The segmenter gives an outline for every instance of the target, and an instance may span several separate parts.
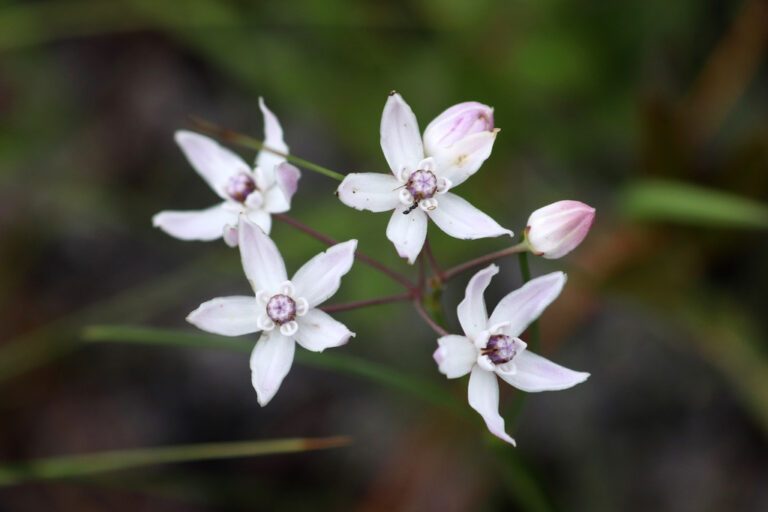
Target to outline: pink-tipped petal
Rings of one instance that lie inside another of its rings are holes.
[[[450,236],[461,239],[476,239],[506,235],[513,236],[512,232],[500,226],[497,222],[462,198],[450,192],[437,197],[438,205],[436,209],[428,212],[430,217],[440,229]]]
[[[272,149],[285,154],[289,154],[289,149],[283,139],[283,131],[277,117],[266,106],[261,96],[259,99],[259,106],[262,112],[264,119],[264,145]],[[256,159],[256,166],[263,171],[262,181],[259,184],[260,188],[266,189],[272,186],[275,180],[275,170],[276,166],[285,161],[285,158],[266,150],[260,150]]]
[[[514,358],[515,372],[507,373],[497,369],[497,375],[515,388],[528,392],[553,391],[566,389],[585,381],[591,375],[587,373],[574,371],[559,365],[543,357],[525,350],[520,353]]]
[[[211,138],[193,132],[181,130],[175,133],[175,139],[190,163],[198,173],[221,198],[228,198],[225,189],[230,178],[240,173],[250,174],[251,169],[237,154],[223,147]]]
[[[202,304],[187,316],[187,321],[205,331],[226,336],[238,336],[259,331],[257,321],[259,310],[259,305],[253,296],[233,296],[216,298]]]
[[[257,393],[257,398],[260,405],[265,406],[273,398],[292,365],[295,351],[295,343],[293,339],[285,337],[275,330],[267,334],[263,334],[254,347],[250,359],[250,365],[252,376],[252,384]]]
[[[477,350],[470,340],[466,336],[452,335],[446,335],[437,340],[439,346],[434,352],[433,357],[438,366],[439,371],[451,379],[460,377],[469,373],[476,361],[477,357]]]
[[[455,105],[447,109],[433,120],[424,131],[424,144],[425,152],[430,155],[435,155],[448,148],[465,137],[479,132],[490,131],[494,128],[493,108],[478,102],[470,101]]]
[[[487,328],[488,320],[487,311],[484,296],[484,292],[488,286],[493,276],[497,274],[499,269],[494,263],[478,272],[471,278],[466,288],[465,296],[461,303],[457,306],[457,315],[462,328],[467,336],[473,339],[481,331]]]
[[[479,170],[486,159],[490,156],[498,129],[475,133],[458,141],[448,148],[429,155],[435,158],[437,174],[450,180],[452,187],[458,186]]]
[[[348,273],[352,266],[358,241],[353,239],[336,245],[317,255],[302,266],[294,275],[292,281],[295,287],[295,295],[306,299],[310,308],[314,307],[323,302],[336,293],[340,285],[342,276]]]
[[[534,279],[502,298],[491,315],[489,322],[490,325],[506,322],[510,323],[504,333],[509,336],[517,337],[524,332],[528,325],[538,318],[542,312],[560,293],[566,281],[566,275],[561,272],[554,272]]]
[[[470,406],[478,412],[483,418],[490,432],[506,442],[515,445],[515,441],[505,431],[505,424],[504,419],[498,414],[499,398],[499,390],[498,383],[495,373],[486,371],[476,366],[472,369],[469,381],[468,396]]]
[[[303,347],[311,351],[320,352],[327,348],[336,347],[346,344],[354,334],[343,324],[334,319],[326,313],[318,309],[310,309],[306,314],[297,318],[299,328],[294,336],[297,342]]]
[[[260,227],[245,216],[241,216],[239,226],[239,244],[243,269],[254,291],[259,291],[263,290],[271,293],[279,290],[280,285],[287,280],[287,276],[284,261],[273,241],[268,237]]]
[[[424,158],[423,147],[416,117],[410,107],[399,94],[393,91],[388,98],[382,115],[380,131],[382,150],[389,165],[395,176],[399,176],[402,169],[407,168],[414,170],[416,165]]]
[[[300,170],[295,166],[287,162],[283,162],[276,167],[276,183],[278,187],[283,193],[287,200],[290,208],[290,202],[298,187],[298,183],[301,176]]]
[[[390,174],[376,173],[353,173],[347,175],[337,189],[337,195],[342,203],[358,210],[365,210],[373,212],[380,212],[394,210],[399,204],[399,189],[401,185],[395,177]]]
[[[212,241],[221,237],[224,226],[228,224],[236,224],[238,216],[236,212],[228,208],[223,203],[203,210],[195,211],[164,211],[157,214],[153,217],[153,225],[161,229],[168,234],[178,239],[185,240]]]
[[[386,234],[387,238],[392,241],[399,255],[404,258],[407,258],[410,264],[414,263],[423,246],[426,237],[427,229],[427,215],[419,208],[413,210],[406,215],[404,213],[409,207],[400,204],[394,211],[387,227]]]
[[[559,258],[567,254],[577,247],[584,239],[588,233],[594,221],[595,209],[581,202],[568,200],[563,200],[548,205],[533,212],[529,218],[526,231],[526,239],[535,253],[549,259]]]

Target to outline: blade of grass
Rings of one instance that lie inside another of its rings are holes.
[[[468,409],[458,402],[441,387],[429,381],[411,376],[391,368],[354,356],[329,352],[317,353],[302,350],[296,352],[295,359],[299,363],[314,367],[321,368],[358,377],[423,400],[462,417],[472,417]],[[231,338],[207,334],[177,330],[113,325],[87,326],[82,333],[83,339],[93,342],[110,342],[133,343],[160,346],[176,346],[234,351],[249,354],[253,346],[253,341],[240,338]]]
[[[196,461],[234,458],[307,451],[345,446],[351,444],[351,438],[338,436],[323,438],[300,438],[254,441],[227,442],[172,446],[113,451],[71,456],[45,458],[22,462],[4,464],[0,465],[0,486],[14,485],[29,480],[40,480],[74,478],[110,471],[123,470],[152,465]]]

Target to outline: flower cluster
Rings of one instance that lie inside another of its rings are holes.
[[[490,432],[513,445],[498,411],[499,395],[497,376],[519,390],[530,392],[566,389],[586,380],[590,374],[569,370],[527,350],[527,343],[520,338],[528,327],[560,293],[566,281],[565,273],[555,272],[531,280],[503,297],[489,316],[483,294],[499,268],[492,263],[471,277],[456,313],[464,335],[450,334],[435,322],[424,309],[425,285],[417,285],[380,263],[357,252],[357,239],[338,243],[286,217],[301,174],[290,162],[308,163],[290,155],[279,122],[260,97],[259,102],[264,118],[265,140],[252,168],[239,156],[205,135],[180,130],[174,137],[193,167],[223,201],[202,211],[164,211],[154,216],[153,224],[178,239],[211,241],[222,237],[229,246],[239,248],[243,269],[254,295],[221,297],[209,300],[190,313],[187,320],[202,330],[230,337],[261,332],[251,356],[252,383],[262,407],[274,397],[292,364],[296,343],[309,350],[318,352],[345,344],[356,334],[318,307],[335,294],[356,258],[393,277],[409,291],[401,296],[360,301],[342,310],[397,300],[411,300],[439,335],[434,356],[439,371],[451,380],[469,374],[468,402],[484,419]],[[385,105],[380,128],[381,149],[392,173],[354,173],[345,175],[336,193],[342,203],[358,210],[392,213],[385,233],[399,255],[412,264],[423,255],[429,220],[451,237],[468,240],[514,234],[453,191],[477,172],[490,155],[499,130],[494,127],[494,109],[478,102],[466,102],[451,107],[435,118],[421,135],[414,112],[398,93],[391,93]],[[461,271],[483,265],[508,254],[530,252],[548,259],[560,258],[580,244],[593,224],[595,209],[576,201],[559,201],[531,213],[520,243],[442,272],[433,260],[436,277],[431,286],[442,286]],[[269,236],[273,214],[332,246],[311,259],[289,279],[281,253]]]

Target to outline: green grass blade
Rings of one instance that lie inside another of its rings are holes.
[[[298,363],[351,375],[412,396],[464,417],[470,417],[469,408],[459,403],[441,387],[429,381],[411,376],[394,369],[354,356],[330,352],[316,353],[303,350],[296,351],[295,359]],[[133,343],[164,346],[176,346],[213,349],[250,353],[254,341],[241,338],[231,338],[196,332],[142,327],[108,325],[87,327],[83,332],[83,337],[86,341]]]
[[[197,444],[103,452],[91,454],[37,459],[25,462],[4,464],[0,465],[0,486],[8,486],[31,480],[73,478],[111,471],[122,470],[152,465],[196,461],[223,459],[299,452],[345,446],[351,444],[351,438],[338,436],[323,438],[301,438]]]
[[[657,180],[650,180],[629,185],[620,198],[620,204],[624,214],[632,220],[653,221],[664,221],[710,227],[726,227],[767,229],[768,225],[768,206],[757,201],[730,193],[681,182]]]

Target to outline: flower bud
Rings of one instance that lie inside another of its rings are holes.
[[[426,155],[435,155],[441,150],[449,147],[458,141],[478,132],[490,131],[494,129],[493,108],[477,102],[465,102],[450,107],[438,116],[429,124],[424,132],[423,140]]]
[[[563,200],[551,204],[534,211],[529,218],[526,230],[526,240],[533,253],[549,259],[554,259],[562,257],[577,247],[587,235],[594,221],[595,209],[581,202],[568,200]]]

